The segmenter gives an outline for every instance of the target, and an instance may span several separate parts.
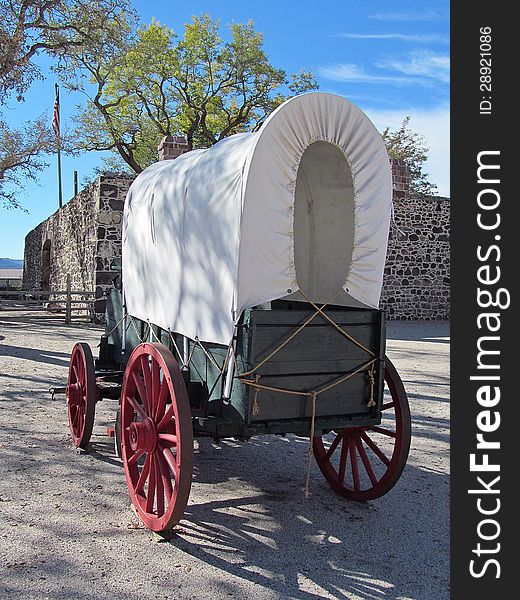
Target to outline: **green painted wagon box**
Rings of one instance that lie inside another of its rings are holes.
[[[366,351],[353,343],[319,314],[310,322],[278,352],[255,372],[261,383],[270,387],[305,392],[318,391],[336,382],[357,369],[372,358]],[[273,310],[269,311],[251,311],[249,329],[248,368],[259,364],[286,340],[309,318],[314,314],[315,310]],[[379,386],[372,392],[368,372],[363,371],[317,395],[316,416],[372,417],[373,411],[368,406],[372,394],[377,398],[381,392],[382,373],[380,368]],[[249,421],[261,421],[279,419],[310,418],[312,413],[312,403],[308,397],[261,390],[256,394],[257,410],[252,410],[251,396],[255,396],[255,390],[249,389],[248,411],[243,417]],[[328,312],[338,326],[380,359],[384,356],[384,345],[382,313],[378,311],[353,309]]]
[[[308,434],[313,408],[311,397],[267,389],[271,388],[301,393],[318,392],[316,400],[316,433],[344,426],[365,426],[379,423],[383,389],[385,338],[384,312],[373,309],[327,309],[327,316],[333,320],[337,328],[308,305],[280,301],[274,304],[279,308],[245,310],[237,328],[236,345],[236,368],[229,398],[223,398],[225,377],[222,372],[228,351],[225,346],[190,342],[189,382],[185,372],[196,433],[215,435],[219,437],[249,436],[264,433],[291,433]],[[141,340],[150,338],[148,323],[128,317],[125,353],[121,353],[122,324],[111,332],[122,318],[121,293],[113,289],[107,304],[107,330],[113,356],[123,363]],[[176,356],[183,347],[183,338],[154,326],[152,339],[162,341]],[[367,368],[346,379],[348,375],[361,368],[375,357],[373,388]],[[253,386],[245,384],[244,380],[258,383],[262,388],[257,391]],[[352,338],[357,344],[340,332],[338,328]]]

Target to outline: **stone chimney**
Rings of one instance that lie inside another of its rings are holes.
[[[406,165],[405,161],[398,159],[391,159],[390,160],[393,188],[393,199],[407,198],[409,194],[410,182],[410,175],[408,167]]]
[[[163,160],[174,159],[187,152],[188,152],[188,145],[186,139],[182,136],[171,136],[167,135],[162,139],[158,147],[159,160]]]

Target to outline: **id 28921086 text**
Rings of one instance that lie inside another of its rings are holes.
[[[488,26],[480,28],[480,86],[481,98],[479,108],[481,115],[492,115],[492,28]]]

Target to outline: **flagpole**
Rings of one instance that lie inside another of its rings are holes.
[[[53,124],[53,128],[55,133],[57,144],[58,177],[58,192],[59,208],[62,208],[62,184],[61,161],[61,153],[60,130],[60,113],[59,92],[59,88],[58,84],[55,84],[55,100],[54,107]]]
[[[61,163],[60,140],[58,136],[57,143],[57,149],[58,171],[58,190],[59,208],[62,208],[62,186]]]

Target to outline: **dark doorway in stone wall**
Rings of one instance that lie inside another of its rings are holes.
[[[50,290],[51,259],[51,240],[46,240],[43,246],[42,253],[42,269],[41,290]]]

